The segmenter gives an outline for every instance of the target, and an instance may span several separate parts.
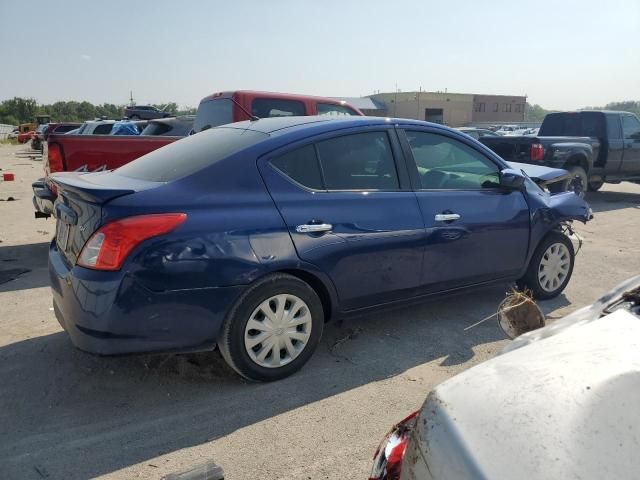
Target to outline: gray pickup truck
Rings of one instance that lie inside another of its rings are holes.
[[[478,140],[508,161],[534,164],[566,169],[571,173],[566,181],[549,187],[553,189],[563,189],[572,190],[583,197],[585,190],[596,191],[605,183],[619,183],[624,180],[640,184],[640,120],[632,113],[615,111],[579,111],[547,114],[537,136],[517,136],[483,137]]]

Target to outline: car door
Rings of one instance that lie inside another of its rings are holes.
[[[511,278],[521,272],[525,265],[529,244],[529,212],[528,205],[522,191],[508,191],[499,187],[499,165],[474,145],[474,141],[459,138],[439,130],[408,128],[401,131],[401,139],[410,160],[408,166],[414,185],[426,228],[426,242],[423,273],[423,281],[426,291],[435,292],[505,278]]]
[[[402,155],[394,129],[377,127],[373,129],[349,129],[349,133],[332,134],[281,149],[259,160],[259,167],[274,201],[286,224],[300,258],[318,267],[332,279],[339,297],[342,311],[380,304],[414,295],[421,284],[424,226],[415,194],[411,191],[404,161],[397,158]]]
[[[622,122],[624,142],[624,149],[623,160],[620,171],[623,176],[640,176],[640,120],[632,114],[624,114],[622,117]]]

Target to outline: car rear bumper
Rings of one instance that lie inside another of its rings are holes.
[[[33,199],[33,203],[35,210],[35,218],[45,218],[50,216],[54,213],[53,204],[55,202],[56,196],[49,188],[43,178],[37,181],[32,183],[32,189],[34,194]]]
[[[113,355],[151,352],[209,350],[215,347],[217,337],[227,311],[246,287],[240,286],[155,292],[146,288],[125,272],[100,272],[80,267],[69,268],[53,241],[50,247],[49,256],[49,269],[55,315],[75,346],[87,352],[103,355]]]

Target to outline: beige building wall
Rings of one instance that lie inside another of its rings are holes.
[[[525,121],[525,113],[526,97],[522,96],[486,95],[474,95],[474,101],[472,119],[475,122],[494,122],[498,123],[521,122]]]
[[[383,112],[378,112],[376,115],[400,118],[405,118],[440,122],[452,127],[458,127],[467,125],[473,122],[493,122],[497,123],[520,122],[524,121],[524,106],[527,97],[492,95],[482,95],[436,92],[391,92],[372,95],[368,96],[384,104],[387,109]],[[495,104],[498,104],[498,111],[495,113]],[[440,109],[442,114],[440,119],[438,115]]]

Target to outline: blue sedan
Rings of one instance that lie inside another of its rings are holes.
[[[516,281],[542,299],[557,296],[568,284],[574,265],[574,248],[567,234],[571,220],[588,221],[592,214],[587,204],[573,193],[547,194],[535,182],[558,171],[534,166],[533,180],[516,164],[508,164],[474,139],[449,128],[418,121],[351,117],[344,119],[292,117],[264,119],[221,126],[173,143],[111,172],[58,174],[52,178],[58,188],[56,237],[50,246],[49,264],[55,314],[75,345],[85,351],[106,355],[140,352],[210,350],[218,346],[225,359],[241,376],[258,381],[276,380],[292,374],[305,364],[319,343],[325,322],[344,315],[496,282]]]

